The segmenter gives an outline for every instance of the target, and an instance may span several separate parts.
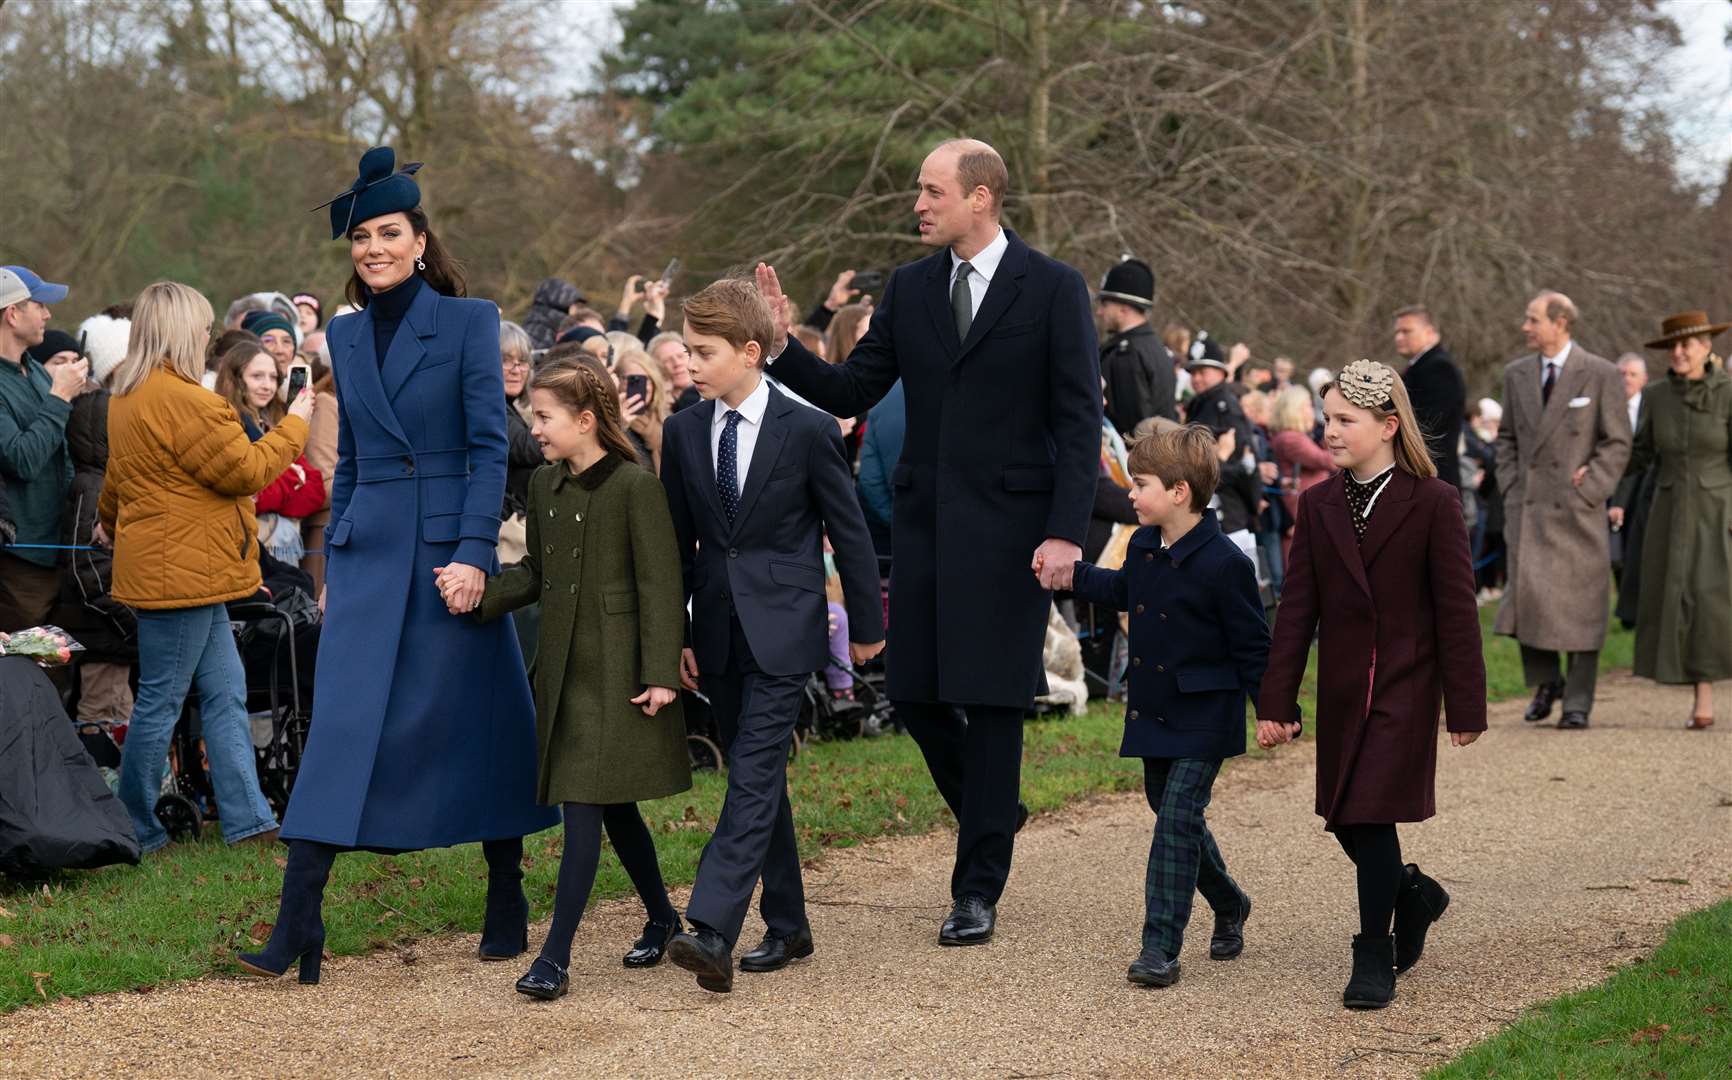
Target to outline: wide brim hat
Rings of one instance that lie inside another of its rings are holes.
[[[1667,349],[1677,341],[1700,335],[1714,336],[1732,327],[1732,323],[1711,323],[1706,310],[1694,310],[1672,315],[1662,321],[1661,336],[1646,343],[1645,347],[1651,349]]]
[[[329,206],[333,241],[344,238],[355,224],[390,213],[407,212],[420,205],[422,195],[412,175],[422,167],[421,162],[412,162],[394,171],[395,155],[391,146],[370,148],[360,159],[357,177],[348,190],[314,210]]]

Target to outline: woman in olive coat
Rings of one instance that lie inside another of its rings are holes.
[[[516,986],[527,996],[548,1000],[566,993],[571,942],[594,882],[603,828],[645,903],[649,924],[624,962],[631,967],[655,965],[680,924],[663,885],[652,840],[635,803],[686,791],[692,781],[677,687],[685,621],[682,576],[671,515],[659,480],[635,463],[635,453],[620,421],[617,388],[600,364],[585,358],[548,363],[532,381],[533,432],[550,463],[532,475],[527,498],[525,558],[488,581],[476,616],[485,621],[539,600],[541,617],[533,686],[537,715],[538,801],[563,807],[566,833],[552,924],[541,954]]]
[[[1648,466],[1657,464],[1657,481],[1642,548],[1634,668],[1636,674],[1664,684],[1694,684],[1697,693],[1688,728],[1700,730],[1713,724],[1712,682],[1732,677],[1732,455],[1732,381],[1712,347],[1712,339],[1732,324],[1710,322],[1705,311],[1690,311],[1665,319],[1660,337],[1646,346],[1670,353],[1668,377],[1645,391],[1631,458],[1612,513],[1614,524],[1621,524],[1639,477]]]

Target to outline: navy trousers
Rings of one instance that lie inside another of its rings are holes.
[[[957,853],[951,882],[953,899],[975,894],[996,905],[1010,873],[1018,811],[1023,729],[1023,710],[1003,707],[896,702],[894,709],[920,747],[936,786],[958,821]]]
[[[780,937],[789,937],[807,927],[799,854],[786,781],[787,757],[809,675],[771,676],[760,671],[737,619],[732,620],[730,655],[719,673],[705,673],[701,681],[720,729],[729,769],[725,802],[714,832],[701,857],[687,912],[688,922],[719,932],[731,949],[738,941],[754,888],[764,881],[760,910],[769,932]]]
[[[1203,816],[1212,795],[1212,785],[1222,764],[1221,759],[1183,759],[1145,758],[1145,795],[1157,818],[1145,880],[1146,909],[1141,949],[1168,959],[1178,958],[1192,910],[1194,892],[1200,892],[1216,913],[1236,911],[1244,894],[1228,874],[1220,852]]]

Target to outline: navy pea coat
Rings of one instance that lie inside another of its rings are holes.
[[[843,363],[828,365],[791,338],[770,372],[804,399],[838,416],[858,416],[871,410],[900,378],[905,390],[906,427],[900,462],[894,468],[892,595],[886,659],[889,695],[893,700],[1028,709],[1046,686],[1042,655],[1051,597],[1030,569],[1035,550],[1049,537],[1084,545],[1096,488],[1103,408],[1096,337],[1087,284],[1076,270],[1031,248],[1007,228],[1008,246],[965,338],[959,341],[949,298],[952,256],[947,248],[893,271],[865,335]]]
[[[1252,564],[1222,532],[1214,511],[1206,510],[1201,521],[1170,548],[1163,550],[1158,527],[1142,527],[1130,538],[1124,567],[1116,572],[1078,562],[1072,591],[1079,599],[1129,612],[1131,665],[1127,674],[1127,714],[1120,754],[1125,757],[1222,759],[1244,753],[1246,746],[1246,701],[1258,698],[1271,641]]]
[[[281,831],[283,837],[382,850],[405,850],[522,836],[554,825],[557,811],[538,806],[535,713],[519,645],[507,620],[486,625],[448,613],[432,570],[456,561],[498,573],[495,551],[507,466],[505,399],[499,358],[497,309],[490,301],[445,297],[423,284],[380,363],[370,308],[334,319],[327,330],[340,406],[339,453],[327,531],[327,609],[321,639],[309,740]]]

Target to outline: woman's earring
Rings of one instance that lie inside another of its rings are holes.
[[[416,261],[416,266],[419,271],[425,271],[426,265],[420,256],[417,256]]]

